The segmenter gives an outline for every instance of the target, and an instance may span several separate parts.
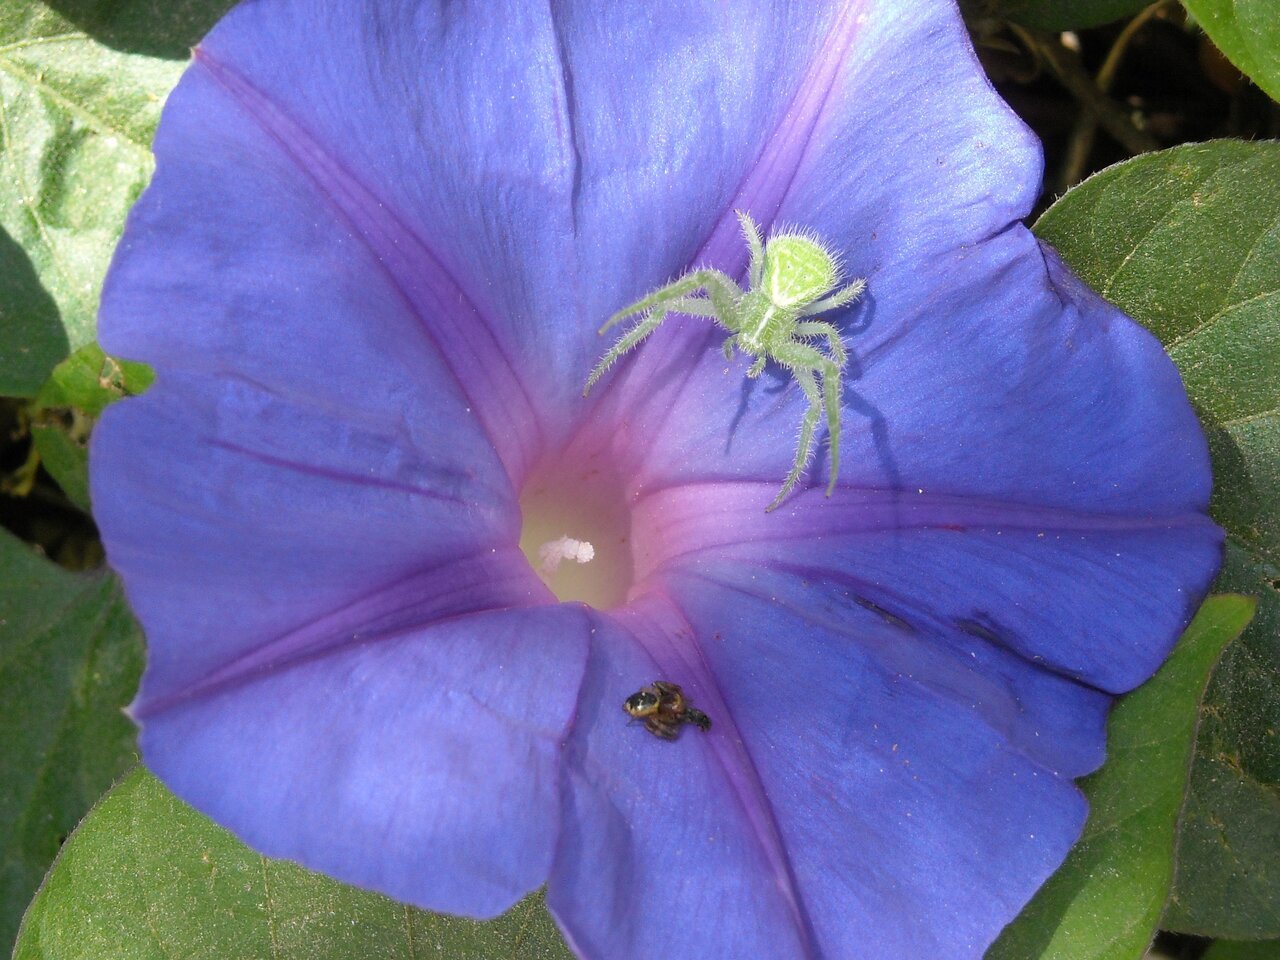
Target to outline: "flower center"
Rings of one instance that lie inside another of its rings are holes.
[[[554,463],[536,472],[525,485],[519,500],[523,518],[520,545],[531,565],[561,602],[583,602],[601,610],[624,604],[635,577],[631,538],[631,514],[619,475],[594,463],[579,464]]]

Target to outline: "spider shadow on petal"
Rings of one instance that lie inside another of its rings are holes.
[[[762,387],[768,395],[780,397],[795,384],[795,379],[775,362],[767,365],[760,377],[754,379],[743,376],[740,389],[738,405],[726,431],[724,453],[727,457],[731,453],[734,434],[745,416],[758,383],[768,379],[771,383],[766,387]],[[840,330],[842,337],[857,335],[866,331],[871,326],[871,318],[874,308],[868,296],[864,294],[858,301],[824,316]],[[855,358],[851,352],[849,364],[853,365]]]
[[[902,477],[891,447],[887,417],[854,387],[862,375],[856,350],[850,347],[842,384],[841,407],[857,414],[869,427],[877,459],[891,489],[897,490],[903,487]],[[780,405],[796,383],[793,377],[775,363],[770,363],[758,379],[742,378],[737,407],[726,432],[724,454],[731,455],[734,435],[747,413],[756,390],[760,389],[777,398],[774,405]],[[868,290],[856,303],[825,316],[840,330],[843,338],[858,336],[869,330],[874,325],[876,307],[874,295]],[[806,472],[808,483],[816,482],[815,472],[822,461],[816,456]],[[819,447],[829,444],[828,432],[823,428],[818,439]]]

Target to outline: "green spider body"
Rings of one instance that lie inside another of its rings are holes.
[[[583,392],[584,397],[615,361],[649,337],[670,311],[709,318],[731,333],[722,346],[727,360],[737,350],[754,359],[747,376],[758,377],[770,359],[790,372],[805,394],[810,404],[803,418],[793,467],[768,511],[777,507],[798,481],[812,453],[815,427],[824,410],[827,416],[831,461],[827,496],[833,491],[839,466],[841,376],[848,357],[835,325],[807,317],[851,303],[866,286],[860,279],[840,287],[840,271],[835,258],[814,238],[796,233],[776,233],[764,244],[758,227],[748,214],[737,212],[750,253],[749,289],[744,291],[723,272],[707,269],[693,271],[614,314],[599,331],[603,333],[629,316],[640,314],[640,319],[606,353],[591,372]]]

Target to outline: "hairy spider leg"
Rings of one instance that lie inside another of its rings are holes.
[[[807,338],[811,337],[822,338],[826,340],[831,358],[839,367],[843,368],[847,360],[847,355],[845,346],[838,330],[833,324],[823,321],[807,321],[796,324],[794,333],[798,336]]]
[[[656,330],[664,319],[668,310],[666,306],[654,307],[645,318],[634,326],[616,342],[597,364],[589,375],[583,390],[583,397],[587,396],[594,385],[621,356],[636,346]]]
[[[728,309],[720,312],[729,312],[743,294],[734,281],[718,270],[704,269],[691,272],[649,294],[612,315],[599,330],[597,334],[603,334],[629,316],[666,304],[670,310],[670,302],[701,289],[705,289],[714,305],[721,309],[719,298],[724,297]]]
[[[835,309],[848,303],[857,298],[865,290],[866,283],[864,279],[859,279],[852,282],[840,290],[803,308],[799,312],[799,316],[812,316],[827,310]]]
[[[748,213],[740,211],[735,211],[748,245],[750,259],[748,271],[749,285],[748,290],[759,290],[762,281],[764,262],[764,247],[762,237],[758,226]]]
[[[822,379],[828,423],[830,468],[828,484],[825,493],[827,497],[831,496],[835,488],[840,466],[841,394],[841,368],[833,363],[831,367],[823,372]]]
[[[802,422],[795,463],[779,494],[765,511],[770,512],[777,507],[797,482],[810,456],[814,429],[822,408],[826,406],[831,466],[826,495],[830,496],[834,489],[839,469],[840,407],[841,367],[811,346],[796,342],[780,344],[773,352],[773,358],[790,369],[811,403]],[[815,371],[821,375],[823,383],[820,393],[814,378]]]
[[[727,329],[733,329],[724,321],[735,316],[742,292],[730,278],[717,270],[705,269],[690,273],[616,313],[600,329],[601,335],[629,315],[648,311],[647,315],[618,340],[593,368],[584,386],[583,397],[587,396],[592,387],[617,360],[652,334],[671,311],[689,313],[714,319]],[[705,290],[710,300],[686,296],[700,289]]]
[[[810,405],[802,420],[794,464],[775,500],[766,508],[766,513],[774,510],[783,500],[798,481],[810,458],[813,436],[816,424],[822,411],[823,401],[813,374],[812,370],[803,368],[792,368],[792,373],[809,400]]]

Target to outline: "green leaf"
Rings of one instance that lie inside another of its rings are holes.
[[[12,942],[23,909],[68,833],[121,772],[136,762],[134,729],[121,711],[135,691],[143,660],[141,637],[113,575],[68,573],[31,551],[26,545],[0,529],[0,704],[0,852],[0,945]]]
[[[42,286],[31,261],[24,249],[0,228],[0,395],[25,397],[33,395],[45,380],[54,366],[70,350],[56,304]]]
[[[83,347],[56,367],[50,378],[41,389],[30,409],[32,439],[44,466],[72,501],[86,511],[90,509],[88,482],[88,440],[94,421],[107,405],[125,396],[139,393],[151,384],[155,375],[147,365],[107,357],[95,342]]]
[[[1255,622],[1219,665],[1204,709],[1192,781],[1192,797],[1183,822],[1177,888],[1163,923],[1168,929],[1231,938],[1259,938],[1280,935],[1280,749],[1277,739],[1280,723],[1280,606],[1276,588],[1280,571],[1260,572],[1260,564],[1234,544],[1229,544],[1227,562],[1218,585],[1263,596]]]
[[[0,226],[25,253],[26,261],[0,246],[5,266],[16,263],[28,271],[15,282],[5,273],[0,276],[0,304],[13,327],[2,342],[5,366],[14,366],[0,378],[0,390],[28,396],[66,349],[74,349],[94,339],[96,310],[104,274],[128,210],[152,173],[150,145],[163,100],[183,69],[180,63],[111,49],[75,27],[74,23],[37,0],[19,0],[0,5]],[[11,338],[31,345],[24,356]]]
[[[1055,31],[1080,29],[1108,23],[1137,13],[1149,5],[1153,0],[971,0],[970,7],[981,14],[1009,20],[1026,26]]]
[[[1213,944],[1200,960],[1280,960],[1280,941],[1240,942],[1221,941]]]
[[[429,914],[305,870],[293,863],[263,858],[171,794],[160,782],[141,768],[130,775],[99,804],[70,839],[25,917],[14,960],[138,960],[176,956],[187,960],[270,957],[276,960],[388,960],[430,957],[529,960],[572,960],[538,894],[528,898],[499,919],[486,923]]]
[[[60,408],[75,408],[94,419],[109,405],[122,397],[140,393],[154,382],[154,372],[145,364],[113,358],[106,355],[96,343],[91,343],[77,351],[55,369],[49,380],[43,385],[36,399],[37,409]]]
[[[1185,5],[1216,45],[1240,71],[1247,75],[1274,99],[1280,100],[1280,11],[1275,0],[1184,0]]]
[[[1255,606],[1252,599],[1230,595],[1213,597],[1205,603],[1168,660],[1148,683],[1119,701],[1108,722],[1108,763],[1080,784],[1091,804],[1085,832],[1066,861],[987,953],[988,960],[1135,960],[1143,954],[1155,933],[1173,881],[1176,836],[1196,731],[1197,710],[1214,666],[1225,647],[1247,626]]]
[[[1260,599],[1256,619],[1219,665],[1204,705],[1188,804],[1181,831],[1175,894],[1163,923],[1181,931],[1243,939],[1280,936],[1280,667],[1280,204],[1280,144],[1216,141],[1149,154],[1108,169],[1068,193],[1046,212],[1035,228],[1092,285],[1154,332],[1169,349],[1205,426],[1216,473],[1211,512],[1228,533],[1227,562],[1216,588],[1250,594]]]
[[[151,173],[150,144],[162,101],[179,76],[191,49],[235,0],[9,0],[0,6],[0,395],[32,397],[59,360],[94,337],[94,314],[103,276],[127,211]]]
[[[47,5],[56,9],[62,17],[101,43],[114,49],[185,61],[196,44],[237,0],[47,0]]]

